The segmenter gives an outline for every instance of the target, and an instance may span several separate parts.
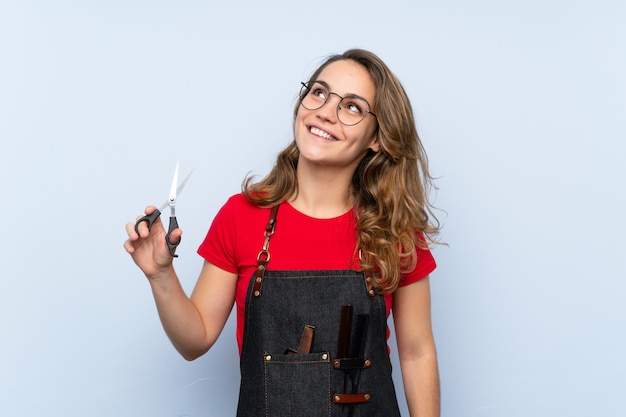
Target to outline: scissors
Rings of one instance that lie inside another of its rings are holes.
[[[182,182],[178,186],[179,161],[177,163],[170,189],[169,197],[159,208],[149,215],[146,215],[137,220],[135,224],[135,230],[138,235],[139,233],[138,228],[139,224],[145,221],[148,225],[148,230],[151,230],[153,224],[160,215],[162,210],[169,206],[170,210],[170,214],[169,227],[165,239],[167,246],[172,257],[179,257],[175,253],[176,248],[180,243],[180,238],[177,243],[171,244],[169,237],[173,230],[179,227],[177,221],[175,213],[175,206],[177,195],[182,191],[194,170],[192,170]]]

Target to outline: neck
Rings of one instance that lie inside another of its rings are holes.
[[[297,173],[298,183],[298,193],[289,199],[289,203],[297,210],[311,217],[318,218],[331,218],[340,216],[350,210],[353,206],[353,199],[351,193],[352,172],[347,172],[344,170],[337,170],[330,167],[321,167],[313,169],[305,164],[299,165]]]

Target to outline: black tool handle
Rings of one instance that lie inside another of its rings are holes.
[[[351,345],[350,358],[364,358],[365,352],[365,348],[367,340],[367,331],[369,327],[369,315],[365,314],[358,314],[355,319],[355,326],[353,338]]]
[[[352,325],[352,321],[353,307],[350,305],[345,305],[341,307],[338,340],[337,353],[337,359],[348,358],[350,351],[350,344]]]
[[[160,215],[161,213],[157,208],[154,212],[149,215],[146,215],[137,220],[135,224],[135,231],[138,235],[139,233],[138,227],[141,222],[147,222],[149,232],[151,229],[153,224]]]
[[[177,247],[180,243],[181,239],[180,239],[175,243],[172,244],[170,241],[170,234],[171,234],[173,230],[177,229],[179,227],[177,221],[176,217],[172,216],[170,218],[168,231],[165,238],[167,246],[168,246],[171,256],[175,258],[179,256],[175,253],[175,251]]]

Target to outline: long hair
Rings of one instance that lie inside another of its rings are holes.
[[[376,152],[369,150],[356,169],[352,179],[352,194],[355,201],[355,214],[357,221],[357,248],[361,254],[361,269],[373,273],[378,291],[386,294],[395,291],[399,284],[403,273],[413,270],[417,262],[417,247],[427,249],[435,240],[440,228],[429,199],[429,192],[435,186],[429,172],[427,156],[417,132],[411,104],[401,83],[380,58],[371,52],[359,49],[351,49],[342,54],[330,56],[309,78],[313,82],[327,66],[336,61],[351,60],[363,66],[374,80],[376,92],[373,108],[378,124],[378,139],[380,150]],[[294,139],[278,156],[276,163],[270,173],[259,182],[253,183],[252,177],[246,177],[241,190],[251,202],[261,206],[275,206],[297,192],[297,179],[296,174],[299,151]],[[301,94],[294,109],[294,123],[303,96]]]

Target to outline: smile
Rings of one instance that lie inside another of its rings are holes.
[[[333,136],[326,132],[316,127],[311,127],[309,130],[311,133],[317,136],[327,140],[337,140]]]

